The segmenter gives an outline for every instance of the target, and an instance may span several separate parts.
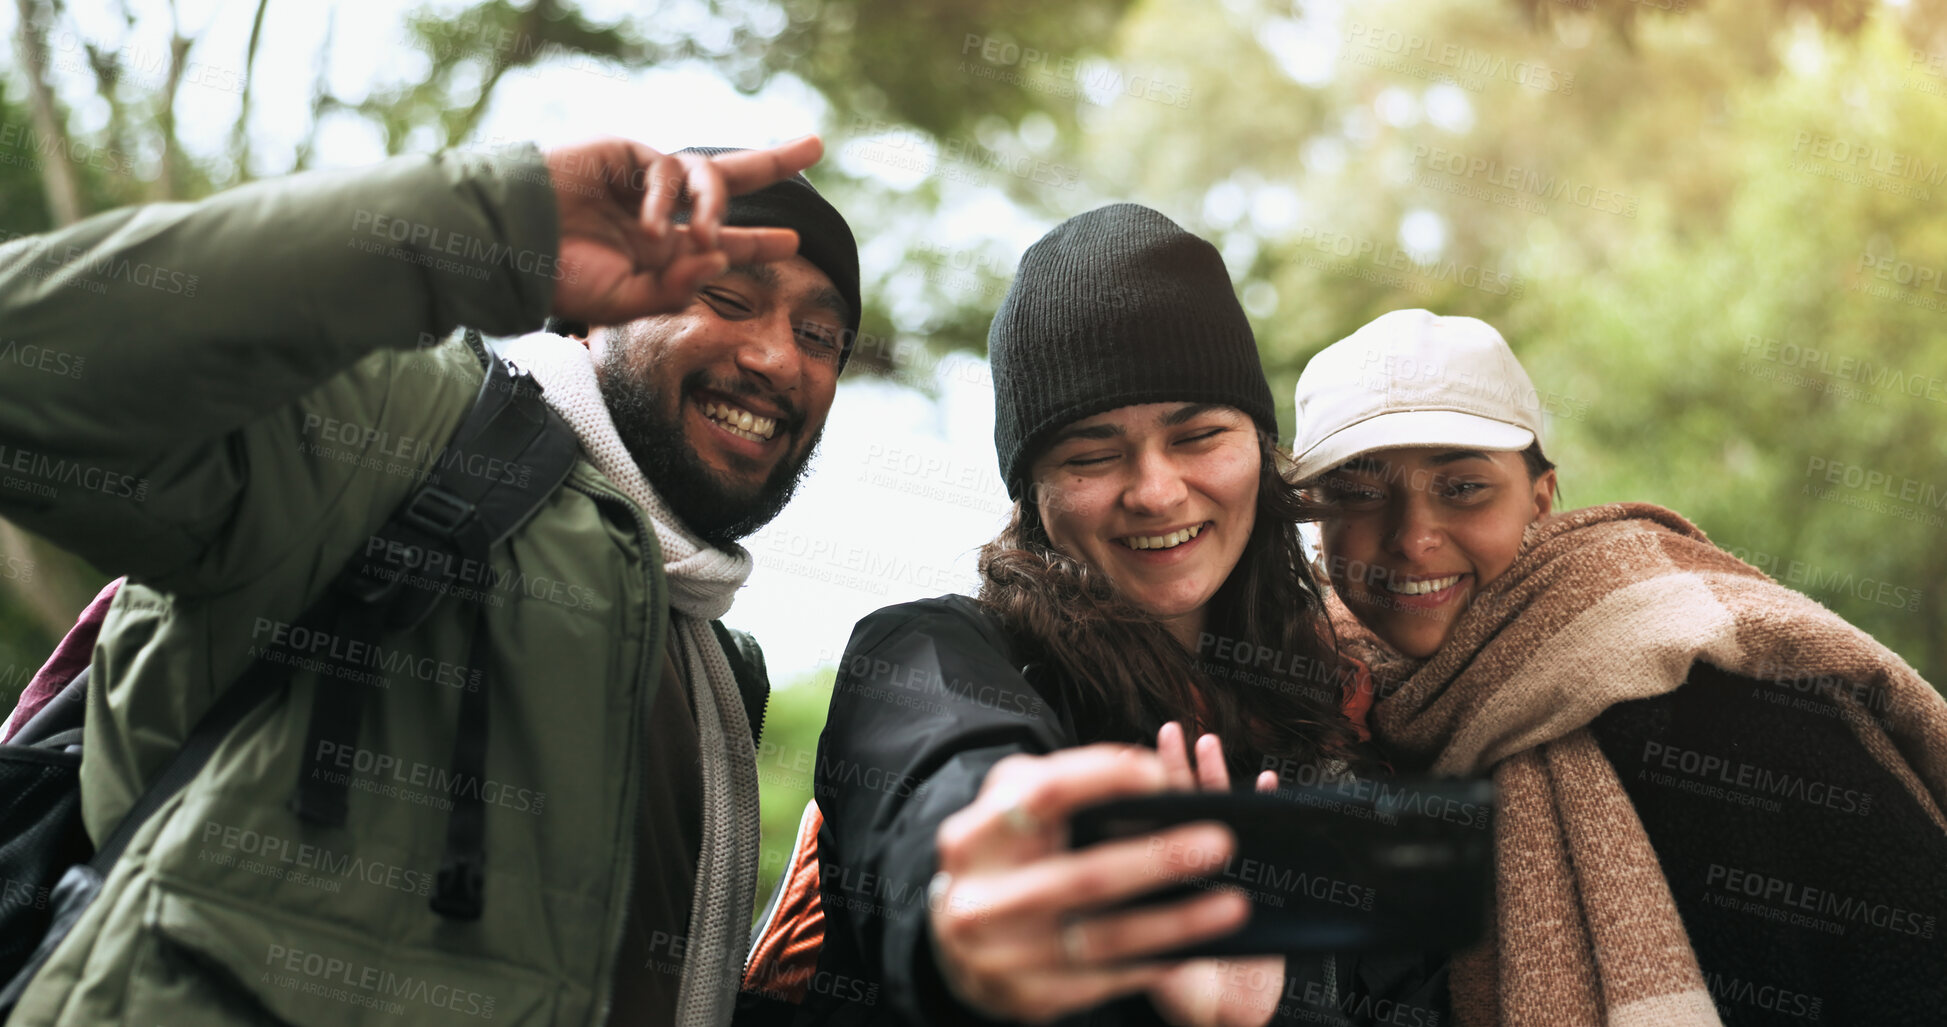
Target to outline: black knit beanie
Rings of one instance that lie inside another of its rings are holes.
[[[756,191],[729,197],[723,222],[724,226],[793,228],[799,235],[798,253],[827,276],[848,305],[848,314],[839,370],[848,361],[861,320],[860,275],[857,244],[847,222],[801,173]],[[584,334],[586,327],[551,318],[545,329],[559,333]],[[723,147],[690,147],[676,152],[710,157],[740,149]],[[685,225],[691,216],[686,205],[673,213],[672,222]]]
[[[1031,463],[1055,432],[1075,421],[1123,406],[1156,402],[1220,403],[1241,409],[1274,438],[1277,433],[1275,410],[1251,330],[1217,250],[1153,209],[1123,202],[1085,213],[1063,222],[1029,248],[991,326],[988,341],[996,405],[995,438],[999,466],[1011,498],[1019,498]]]

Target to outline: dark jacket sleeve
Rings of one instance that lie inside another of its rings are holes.
[[[1077,743],[1052,701],[1015,664],[1005,637],[969,598],[953,596],[882,609],[859,622],[842,657],[817,757],[814,792],[825,819],[819,839],[822,902],[827,922],[820,976],[808,999],[824,1023],[981,1022],[952,1002],[935,971],[927,931],[927,886],[937,866],[934,833],[945,818],[974,799],[989,769],[1007,754],[1048,752]]]
[[[1698,664],[1683,687],[1665,696],[1618,704],[1593,723],[1594,734],[1635,805],[1669,884],[1724,1024],[1938,1022],[1947,1006],[1947,948],[1938,918],[1947,910],[1947,838],[1899,781],[1868,752],[1831,696],[1842,688],[1862,701],[1867,716],[1897,716],[1880,697],[1832,680],[1757,681]]]

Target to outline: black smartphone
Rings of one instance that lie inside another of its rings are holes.
[[[1079,848],[1112,839],[1149,835],[1179,824],[1214,820],[1228,825],[1238,839],[1237,850],[1221,870],[1193,880],[1159,881],[1159,889],[1131,901],[1131,906],[1174,901],[1215,887],[1239,890],[1252,900],[1252,916],[1243,928],[1231,935],[1168,954],[1172,957],[1261,955],[1318,951],[1453,950],[1479,939],[1492,895],[1493,785],[1485,779],[1349,780],[1344,783],[1270,793],[1170,793],[1113,800],[1078,810],[1069,821],[1069,846]]]

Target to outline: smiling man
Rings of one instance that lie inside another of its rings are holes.
[[[728,1024],[756,888],[759,813],[754,751],[768,689],[759,652],[718,624],[752,565],[736,542],[786,503],[823,427],[859,316],[857,246],[844,220],[800,174],[823,149],[809,137],[766,150],[662,153],[622,139],[486,155],[450,152],[248,185],[198,203],[127,208],[0,248],[0,320],[13,338],[86,363],[86,381],[0,366],[0,445],[51,469],[48,481],[0,481],[0,514],[126,579],[99,629],[80,777],[87,831],[99,844],[153,783],[229,685],[266,661],[301,668],[229,732],[202,771],[143,824],[93,902],[27,985],[9,1024],[344,1022],[380,1009],[404,1023]],[[460,530],[489,519],[459,499],[419,503],[449,483],[439,459],[493,379],[479,335],[516,336],[500,350],[545,386],[542,399],[573,432],[579,459],[463,583],[422,619],[350,648],[312,619],[348,559],[371,548],[408,497]],[[198,282],[194,296],[138,287],[112,274],[133,264],[174,269]],[[550,317],[594,331],[531,331]],[[295,651],[284,639],[322,638],[319,651]]]
[[[715,640],[699,623],[722,615],[751,569],[750,557],[734,543],[771,521],[788,503],[816,448],[859,318],[857,249],[845,220],[801,175],[729,200],[724,225],[788,227],[798,234],[798,254],[776,261],[738,263],[700,287],[679,310],[591,330],[568,322],[511,343],[507,355],[534,372],[553,395],[575,397],[564,409],[597,465],[650,515],[674,587],[691,598],[672,603],[672,627],[688,625],[691,645],[667,648],[660,687],[646,720],[650,772],[640,808],[634,885],[614,983],[612,1023],[658,1023],[682,1007],[685,967],[694,960],[739,970],[743,936],[703,917],[713,891],[733,893],[727,908],[749,909],[743,883],[755,875],[757,791],[748,756],[726,758],[701,717]],[[704,842],[725,815],[742,834],[706,850]],[[748,716],[761,720],[762,705],[744,688]],[[716,157],[731,151],[695,148],[681,153]]]
[[[725,225],[790,227],[798,233],[798,254],[782,261],[741,263],[699,290],[683,310],[612,327],[578,332],[595,361],[600,390],[617,432],[642,471],[685,525],[713,546],[733,543],[768,523],[788,503],[814,451],[860,319],[857,243],[843,217],[800,175],[730,200]],[[694,147],[681,153],[716,157],[732,150]]]
[[[688,311],[595,332],[587,338],[605,402],[618,432],[647,478],[661,489],[674,513],[702,538],[720,546],[734,542],[769,522],[788,503],[816,446],[855,319],[856,296],[848,301],[823,271],[801,256],[772,265],[740,265],[702,289]]]
[[[790,228],[798,235],[798,253],[778,260],[738,262],[701,286],[677,309],[612,326],[590,328],[560,320],[505,347],[509,357],[534,373],[581,437],[593,463],[649,516],[674,593],[669,628],[684,644],[669,646],[645,725],[649,770],[636,824],[638,855],[614,982],[612,1023],[664,1022],[684,1006],[696,962],[736,968],[744,936],[705,914],[713,908],[750,908],[746,883],[755,877],[757,787],[743,741],[756,732],[713,730],[706,716],[724,637],[703,626],[723,614],[752,567],[749,555],[735,543],[773,519],[790,500],[815,450],[859,321],[857,243],[841,215],[800,175],[729,199],[722,223],[730,228]],[[740,681],[747,719],[761,722],[763,687]],[[738,151],[697,148],[678,155],[716,159]],[[730,844],[704,845],[724,827],[731,828]]]

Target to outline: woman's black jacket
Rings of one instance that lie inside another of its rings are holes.
[[[942,820],[974,799],[989,768],[1010,753],[1041,754],[1105,738],[1078,725],[1052,669],[1034,662],[1030,650],[1003,630],[997,618],[968,597],[955,595],[883,608],[859,622],[841,660],[816,762],[815,795],[825,818],[819,841],[825,941],[801,1022],[848,1025],[986,1023],[951,998],[937,974],[927,928],[927,884],[936,870],[935,833]],[[1445,959],[1338,957],[1287,960],[1287,983],[1275,1023],[1342,1024],[1382,1023],[1396,1027],[1433,1027],[1447,1020]],[[1138,996],[1062,1022],[1094,1025],[1159,1024],[1146,998]],[[1148,744],[1152,739],[1107,739]]]

